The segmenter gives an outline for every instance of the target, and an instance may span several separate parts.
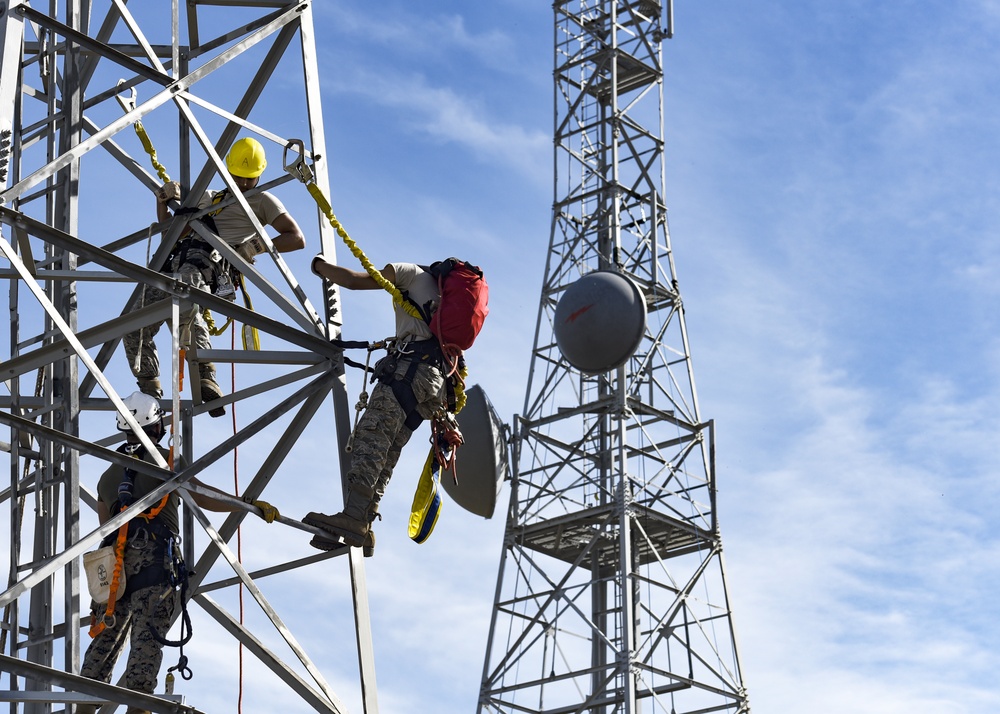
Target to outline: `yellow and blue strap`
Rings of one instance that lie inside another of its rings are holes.
[[[408,530],[410,538],[418,544],[425,542],[432,533],[440,514],[441,506],[441,498],[438,488],[440,467],[432,447],[426,461],[413,498]]]

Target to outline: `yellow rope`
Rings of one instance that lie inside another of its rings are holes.
[[[143,126],[140,120],[134,123],[135,131],[145,150],[150,157],[152,164],[157,171],[159,177],[163,183],[169,182],[170,178],[164,166],[158,162],[156,151]]]
[[[423,320],[422,316],[415,306],[405,300],[398,288],[383,277],[356,243],[348,234],[334,214],[332,207],[317,184],[313,181],[307,181],[300,176],[321,211],[328,219],[331,225],[376,284],[392,296],[394,304],[398,306],[411,316]],[[454,384],[456,400],[456,415],[465,406],[467,399],[465,391],[465,383],[468,373],[467,367],[463,365],[459,370]]]
[[[230,316],[225,323],[222,328],[217,328],[213,316],[208,308],[203,308],[202,314],[207,326],[209,333],[213,336],[219,336],[225,332],[233,321],[233,320]]]
[[[401,293],[396,286],[384,278],[354,241],[348,234],[334,214],[331,206],[315,182],[307,183],[307,189],[314,198],[319,208],[328,219],[335,230],[348,247],[353,255],[361,262],[363,268],[379,287],[385,290],[392,296],[394,304],[400,307],[411,316],[418,319],[423,319],[416,307],[405,301]]]
[[[260,351],[260,342],[259,333],[256,327],[244,324],[242,332],[242,338],[244,350],[249,350]],[[252,312],[254,311],[252,300],[246,288],[244,277],[242,273],[238,273],[238,282],[243,296],[245,307]]]
[[[467,401],[467,396],[465,390],[465,381],[468,375],[468,371],[467,367],[463,365],[459,370],[458,375],[454,385],[456,401],[455,414],[458,414],[464,407]]]

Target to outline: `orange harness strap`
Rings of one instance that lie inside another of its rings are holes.
[[[109,597],[105,613],[100,620],[93,622],[89,630],[89,634],[92,639],[100,634],[106,627],[109,621],[113,627],[115,623],[114,611],[116,606],[118,589],[123,568],[124,552],[128,534],[128,521],[119,528],[115,545],[115,565],[110,586]],[[159,504],[147,513],[139,514],[138,518],[143,518],[148,522],[157,516],[167,504],[169,497],[169,493],[164,495]]]

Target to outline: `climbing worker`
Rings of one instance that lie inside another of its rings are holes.
[[[139,692],[154,693],[162,657],[163,639],[171,625],[175,610],[180,604],[174,586],[180,567],[178,534],[178,495],[171,491],[159,504],[127,522],[121,570],[125,577],[125,588],[108,615],[106,604],[92,603],[91,632],[96,633],[84,657],[80,674],[92,679],[110,682],[114,667],[129,637],[131,646],[125,673],[125,687]],[[98,517],[101,524],[161,484],[158,479],[112,464],[98,481]],[[169,452],[158,444],[164,435],[163,412],[155,398],[137,391],[123,401],[166,461]],[[117,418],[117,429],[128,432],[126,442],[119,451],[155,464],[120,413]],[[214,511],[237,511],[239,507],[200,493],[191,492],[194,501],[203,508]],[[281,515],[275,507],[262,500],[248,500],[269,524]],[[77,712],[96,713],[95,705],[77,705]],[[123,534],[117,532],[107,537],[114,542]],[[189,482],[210,489],[192,477]],[[129,707],[128,712],[134,714],[143,711]]]
[[[260,223],[275,229],[279,234],[271,239],[276,251],[287,252],[302,249],[306,244],[302,231],[278,198],[266,191],[254,191],[267,164],[263,146],[254,138],[244,137],[235,142],[226,157],[227,169]],[[238,273],[210,244],[192,232],[178,241],[162,270],[195,288],[234,300]],[[141,391],[157,398],[162,397],[159,363],[154,337],[163,322],[158,322],[125,336],[124,345],[129,364]],[[219,236],[250,263],[267,248],[240,204],[232,203],[203,219]],[[191,312],[182,316],[185,321],[184,339],[190,334],[190,345],[199,350],[211,350],[210,333],[199,308],[193,305]],[[199,364],[201,396],[205,403],[223,397],[213,363],[203,362]],[[168,202],[180,198],[180,185],[174,181],[168,181],[157,191],[157,220],[161,223],[170,217]],[[170,297],[167,293],[152,287],[144,286],[131,310]],[[208,191],[199,199],[198,211],[225,200],[228,190]],[[224,416],[226,408],[217,407],[208,411],[212,417]]]
[[[378,506],[402,450],[414,430],[424,420],[447,415],[447,395],[441,349],[425,321],[409,314],[398,305],[394,305],[396,327],[390,353],[376,365],[376,376],[380,382],[374,388],[366,410],[355,428],[344,510],[334,515],[311,512],[302,521],[341,537],[350,546],[363,547],[369,555],[375,543],[371,525],[378,514]],[[438,283],[426,270],[412,263],[390,263],[381,270],[381,275],[419,305],[435,308],[440,298]],[[329,262],[320,254],[312,261],[312,272],[350,291],[374,289],[380,287],[368,273],[349,269]],[[331,549],[335,543],[316,535],[311,544],[321,549]]]

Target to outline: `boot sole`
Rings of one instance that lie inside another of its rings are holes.
[[[318,549],[325,551],[330,551],[346,547],[346,544],[338,540],[330,540],[318,535],[315,535],[310,542],[310,545]]]
[[[308,515],[303,519],[303,523],[319,528],[338,537],[347,545],[354,547],[362,547],[364,544],[364,537],[356,533],[334,527],[320,520],[312,518]]]
[[[310,545],[320,550],[329,551],[346,546],[346,543],[339,540],[333,540],[325,538],[319,535],[315,535],[310,542]],[[362,548],[364,557],[373,557],[374,553],[374,546],[363,545]]]

